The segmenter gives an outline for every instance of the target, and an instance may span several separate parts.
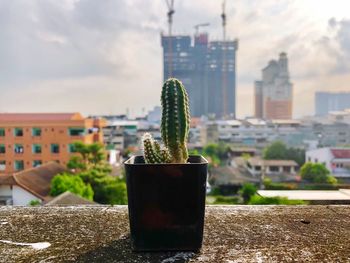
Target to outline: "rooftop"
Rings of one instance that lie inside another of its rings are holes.
[[[39,198],[46,201],[50,199],[49,194],[51,181],[54,176],[65,171],[66,169],[65,167],[55,162],[48,162],[38,167],[24,170],[13,175],[14,180],[16,185],[20,186]]]
[[[252,165],[257,166],[263,166],[261,165],[268,166],[298,166],[298,164],[293,160],[265,160],[257,157],[253,157],[249,159],[248,158],[248,162]]]
[[[30,121],[50,121],[54,120],[57,121],[78,120],[82,120],[83,118],[81,114],[79,113],[0,113],[0,121],[9,122]]]
[[[127,206],[39,207],[0,207],[0,257],[3,262],[150,262],[174,263],[179,262],[318,262],[348,262],[350,258],[350,231],[349,224],[350,206],[207,206],[206,214],[203,247],[200,253],[182,252],[147,253],[133,253],[130,248],[129,228]]]
[[[344,200],[350,201],[350,189],[341,189],[339,190],[260,190],[259,189],[258,194],[264,197],[287,197],[288,199],[295,200],[303,200],[307,201],[318,200]]]
[[[65,192],[57,196],[47,203],[44,205],[49,206],[53,206],[78,205],[98,205],[98,204],[92,201],[86,199],[68,191]]]
[[[334,157],[335,158],[346,159],[350,158],[350,148],[344,149],[338,149],[332,148],[331,151]]]

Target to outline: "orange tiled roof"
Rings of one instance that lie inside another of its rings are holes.
[[[0,185],[15,185],[16,183],[12,175],[0,175]]]
[[[13,175],[17,185],[25,189],[34,195],[42,199],[47,200],[49,196],[51,181],[54,176],[65,171],[65,167],[55,162],[49,162],[38,167],[24,170]]]
[[[83,119],[83,116],[79,113],[0,113],[0,121],[49,121],[56,120],[54,121],[75,120],[79,120]]]

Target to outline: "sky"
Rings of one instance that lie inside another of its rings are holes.
[[[167,8],[165,0],[30,0],[0,0],[0,112],[67,112],[76,111],[86,114],[121,114],[128,111],[132,117],[142,114],[160,104],[159,100],[162,81],[162,51],[160,43],[160,32],[167,30]],[[227,0],[226,6],[227,16],[227,37],[239,39],[239,49],[237,53],[237,116],[241,118],[252,115],[254,110],[253,81],[261,78],[261,69],[266,66],[269,60],[278,58],[278,54],[283,51],[288,53],[291,81],[294,85],[293,100],[293,113],[295,118],[314,113],[314,91],[350,91],[350,0]],[[201,23],[211,23],[206,29],[211,40],[220,39],[222,35],[221,20],[221,0],[175,0],[175,9],[173,29],[174,34],[194,34],[194,25]]]

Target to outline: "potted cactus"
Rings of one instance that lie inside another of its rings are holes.
[[[170,78],[163,84],[161,97],[162,109],[161,132],[163,145],[155,140],[147,132],[142,139],[144,156],[134,156],[125,162],[128,198],[129,217],[132,245],[134,251],[154,251],[181,250],[198,251],[201,247],[203,236],[207,171],[207,161],[201,156],[189,156],[186,143],[188,137],[190,117],[187,93],[183,85],[178,79]]]

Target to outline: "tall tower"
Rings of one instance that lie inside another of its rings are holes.
[[[214,115],[217,117],[235,117],[236,113],[236,52],[238,48],[238,40],[230,40],[226,39],[225,27],[226,23],[226,16],[224,9],[221,16],[223,20],[224,40],[220,41],[209,41],[209,37],[207,33],[198,31],[200,27],[208,26],[208,23],[199,24],[195,26],[196,32],[193,41],[190,35],[175,35],[171,34],[171,16],[169,16],[170,11],[174,11],[172,7],[173,1],[167,0],[169,9],[168,15],[169,31],[168,35],[161,34],[161,44],[163,48],[163,78],[174,77],[182,81],[186,87],[189,95],[191,115],[198,117],[205,115]]]
[[[208,114],[218,117],[235,117],[236,113],[236,52],[238,49],[238,40],[230,41],[226,40],[225,42],[221,41],[213,41],[209,42],[207,60],[208,82],[207,80],[209,101],[208,108]],[[225,51],[225,57],[223,54]],[[224,98],[226,102],[224,104]]]
[[[292,90],[293,86],[290,80],[288,66],[287,53],[283,52],[279,56],[279,61],[271,60],[268,64],[262,71],[262,81],[255,81],[255,116],[259,118],[272,119],[292,119]]]

